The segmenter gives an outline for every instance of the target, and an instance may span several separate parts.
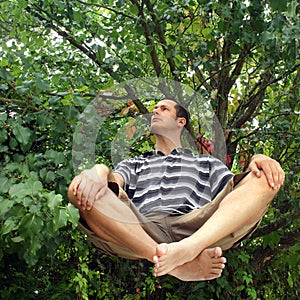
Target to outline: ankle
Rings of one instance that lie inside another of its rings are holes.
[[[191,236],[184,239],[179,242],[183,247],[187,253],[187,255],[192,257],[194,258],[200,254],[204,249],[201,249],[199,243]]]

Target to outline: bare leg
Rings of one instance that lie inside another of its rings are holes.
[[[156,252],[157,243],[143,230],[133,212],[123,203],[116,196],[112,191],[108,189],[105,195],[99,200],[95,202],[93,208],[90,210],[82,210],[77,204],[77,200],[72,191],[72,182],[71,184],[68,195],[70,202],[79,209],[81,215],[95,234],[107,241],[112,242],[130,249],[140,257],[151,261]],[[126,222],[118,220],[124,220],[124,215],[126,215]]]
[[[156,255],[153,259],[155,266],[155,273],[157,277],[171,272],[177,267],[194,260],[202,251],[223,238],[248,224],[251,224],[261,217],[267,206],[276,194],[276,191],[269,186],[265,176],[258,178],[250,172],[230,194],[225,197],[217,210],[207,222],[191,236],[175,243],[158,245]]]
[[[94,203],[94,207],[90,210],[83,210],[78,206],[76,197],[72,194],[72,184],[71,184],[68,195],[70,202],[79,209],[81,215],[86,221],[95,234],[105,240],[130,249],[141,257],[152,261],[157,252],[157,243],[150,237],[147,234],[139,224],[137,218],[127,206],[118,199],[112,191],[108,190],[104,197]],[[185,281],[206,280],[214,279],[220,276],[226,261],[225,257],[221,257],[221,249],[220,250],[210,249],[204,251],[192,262],[179,267],[169,274]],[[123,220],[126,213],[127,222],[120,222],[119,219]],[[114,218],[108,217],[108,214],[114,215]],[[105,206],[105,213],[102,212],[104,208]],[[163,255],[164,251],[159,253]]]

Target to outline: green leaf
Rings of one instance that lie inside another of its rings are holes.
[[[40,127],[44,128],[48,126],[47,125],[51,124],[53,121],[53,119],[49,116],[45,114],[40,114],[39,116],[38,114],[37,121]]]
[[[10,188],[12,183],[11,182],[7,177],[3,176],[1,176],[0,179],[0,193],[3,193],[4,194],[8,192]],[[0,208],[1,210],[1,205]]]
[[[52,171],[48,171],[46,174],[45,178],[45,182],[48,183],[50,183],[56,179],[56,174]]]
[[[23,9],[27,7],[28,4],[27,1],[23,0],[19,0],[18,3],[18,7],[19,9]]]
[[[2,235],[3,235],[7,234],[16,229],[16,221],[12,218],[8,218],[10,219],[7,219],[4,223],[2,227]]]
[[[32,266],[36,264],[37,263],[39,258],[36,254],[36,252],[31,250],[31,248],[29,248],[25,250],[24,256],[23,256],[28,265]],[[37,244],[38,246],[38,243]]]
[[[62,227],[66,226],[68,219],[66,213],[67,212],[63,209],[60,209],[54,216],[53,220],[54,226],[54,230],[57,230]]]
[[[292,1],[288,3],[287,14],[290,17],[295,17],[296,15],[297,7],[299,4],[297,0],[292,0]]]
[[[11,208],[13,206],[14,202],[11,200],[0,197],[1,206],[0,207],[0,219],[2,219]]]
[[[4,68],[0,68],[0,78],[2,78],[7,81],[9,82],[13,80],[14,78],[14,76],[8,71]]]
[[[139,11],[137,6],[135,5],[131,5],[130,8],[130,12],[135,15],[139,15],[138,14]]]
[[[15,149],[17,147],[18,143],[16,139],[12,137],[10,137],[9,141],[9,145],[11,149]]]
[[[20,124],[16,124],[13,128],[13,132],[16,138],[21,144],[26,145],[29,143],[31,135],[32,134],[30,129],[26,127],[21,126]]]
[[[244,263],[249,263],[250,258],[249,254],[248,254],[243,251],[244,252],[241,252],[238,256],[239,259]]]
[[[5,112],[0,112],[0,120],[1,122],[5,122],[7,119],[7,113]]]
[[[44,80],[38,77],[36,79],[36,84],[37,88],[41,91],[44,91],[48,89],[49,87],[49,83],[48,85],[47,81]]]
[[[47,150],[44,155],[45,159],[48,159],[52,161],[57,165],[61,164],[65,162],[65,157],[63,152],[56,151],[51,149],[52,150]]]
[[[270,5],[273,10],[277,10],[281,12],[286,11],[287,9],[287,0],[270,0]]]
[[[106,52],[104,47],[98,46],[98,48],[96,54],[97,59],[99,62],[103,62],[104,58],[105,58]]]
[[[24,255],[24,258],[26,262],[29,266],[31,266],[35,265],[38,261],[38,257],[34,255],[31,254],[33,253],[27,253],[27,251]]]
[[[69,220],[72,224],[74,229],[75,228],[76,228],[78,224],[79,216],[79,214],[78,209],[77,209],[72,205],[69,203],[66,209],[66,210],[68,217]]]
[[[33,197],[37,196],[40,191],[43,187],[42,183],[39,181],[34,181],[36,180],[29,178],[31,179],[29,179],[23,183],[16,184],[12,186],[11,187],[9,190],[9,194],[11,197],[12,198],[22,198],[28,195],[32,196]]]
[[[11,238],[11,239],[14,243],[18,243],[24,241],[24,238],[20,236],[15,237]]]
[[[21,184],[16,184],[10,187],[9,194],[11,198],[22,198],[27,195],[29,195],[31,194],[31,190],[26,187],[27,186],[23,183],[19,183]]]
[[[280,240],[280,235],[276,232],[272,232],[263,237],[263,244],[264,248],[268,246],[272,249],[273,249],[279,244]]]
[[[30,193],[34,196],[37,196],[42,189],[43,187],[42,183],[39,181],[34,181],[31,186],[32,186],[32,193]],[[28,184],[30,182],[29,180]]]
[[[35,235],[42,230],[44,222],[40,217],[34,214],[26,214],[22,219],[20,222],[19,229],[19,231],[20,235],[26,238],[30,238],[34,239]]]
[[[7,153],[9,148],[6,146],[0,145],[0,153]]]
[[[23,206],[27,208],[32,206],[33,205],[34,205],[33,199],[30,197],[24,197],[23,196],[22,201]]]
[[[290,273],[289,271],[287,281],[289,285],[290,288],[293,288],[294,286],[293,278],[291,274]]]
[[[205,38],[209,38],[212,31],[212,29],[210,28],[203,28],[202,31],[202,33]]]
[[[47,202],[47,206],[52,210],[53,210],[59,206],[61,204],[62,200],[62,196],[58,194],[56,195],[55,196],[55,192],[51,192],[49,193],[48,193],[46,197],[47,197],[48,201]]]

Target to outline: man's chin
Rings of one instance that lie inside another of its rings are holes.
[[[163,133],[163,129],[162,128],[158,128],[154,125],[150,127],[150,133],[152,134],[161,135]]]

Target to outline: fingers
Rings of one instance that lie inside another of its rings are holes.
[[[76,196],[77,194],[77,192],[79,184],[77,177],[78,177],[77,175],[74,179],[73,184],[73,195]]]
[[[261,171],[255,166],[257,165],[252,165],[252,167],[251,169],[249,165],[249,167],[252,173],[255,174],[258,178],[261,177]]]
[[[279,163],[274,160],[271,160],[273,161],[267,163],[266,161],[263,166],[263,170],[267,178],[269,185],[274,189],[279,189],[282,184],[283,184],[284,180],[284,172],[281,167]]]
[[[269,158],[258,161],[254,161],[249,165],[249,169],[258,177],[261,177],[261,172],[263,171],[265,175],[270,186],[274,189],[279,189],[280,187],[284,182],[285,175],[283,170],[280,165],[277,161],[270,158]]]
[[[95,201],[99,199],[105,194],[107,187],[107,182],[104,182],[98,178],[94,176],[90,176],[85,172],[83,172],[74,178],[73,191],[74,196],[76,196],[78,206],[80,206],[82,210],[90,210],[92,207]]]
[[[275,176],[274,171],[271,165],[270,164],[270,163],[263,162],[262,165],[262,169],[265,175],[270,186],[274,189],[275,187],[274,178]],[[275,170],[276,172],[276,169]]]
[[[285,174],[279,163],[276,163],[278,164],[274,166],[272,170],[273,179],[274,187],[275,189],[279,189],[284,182]]]

